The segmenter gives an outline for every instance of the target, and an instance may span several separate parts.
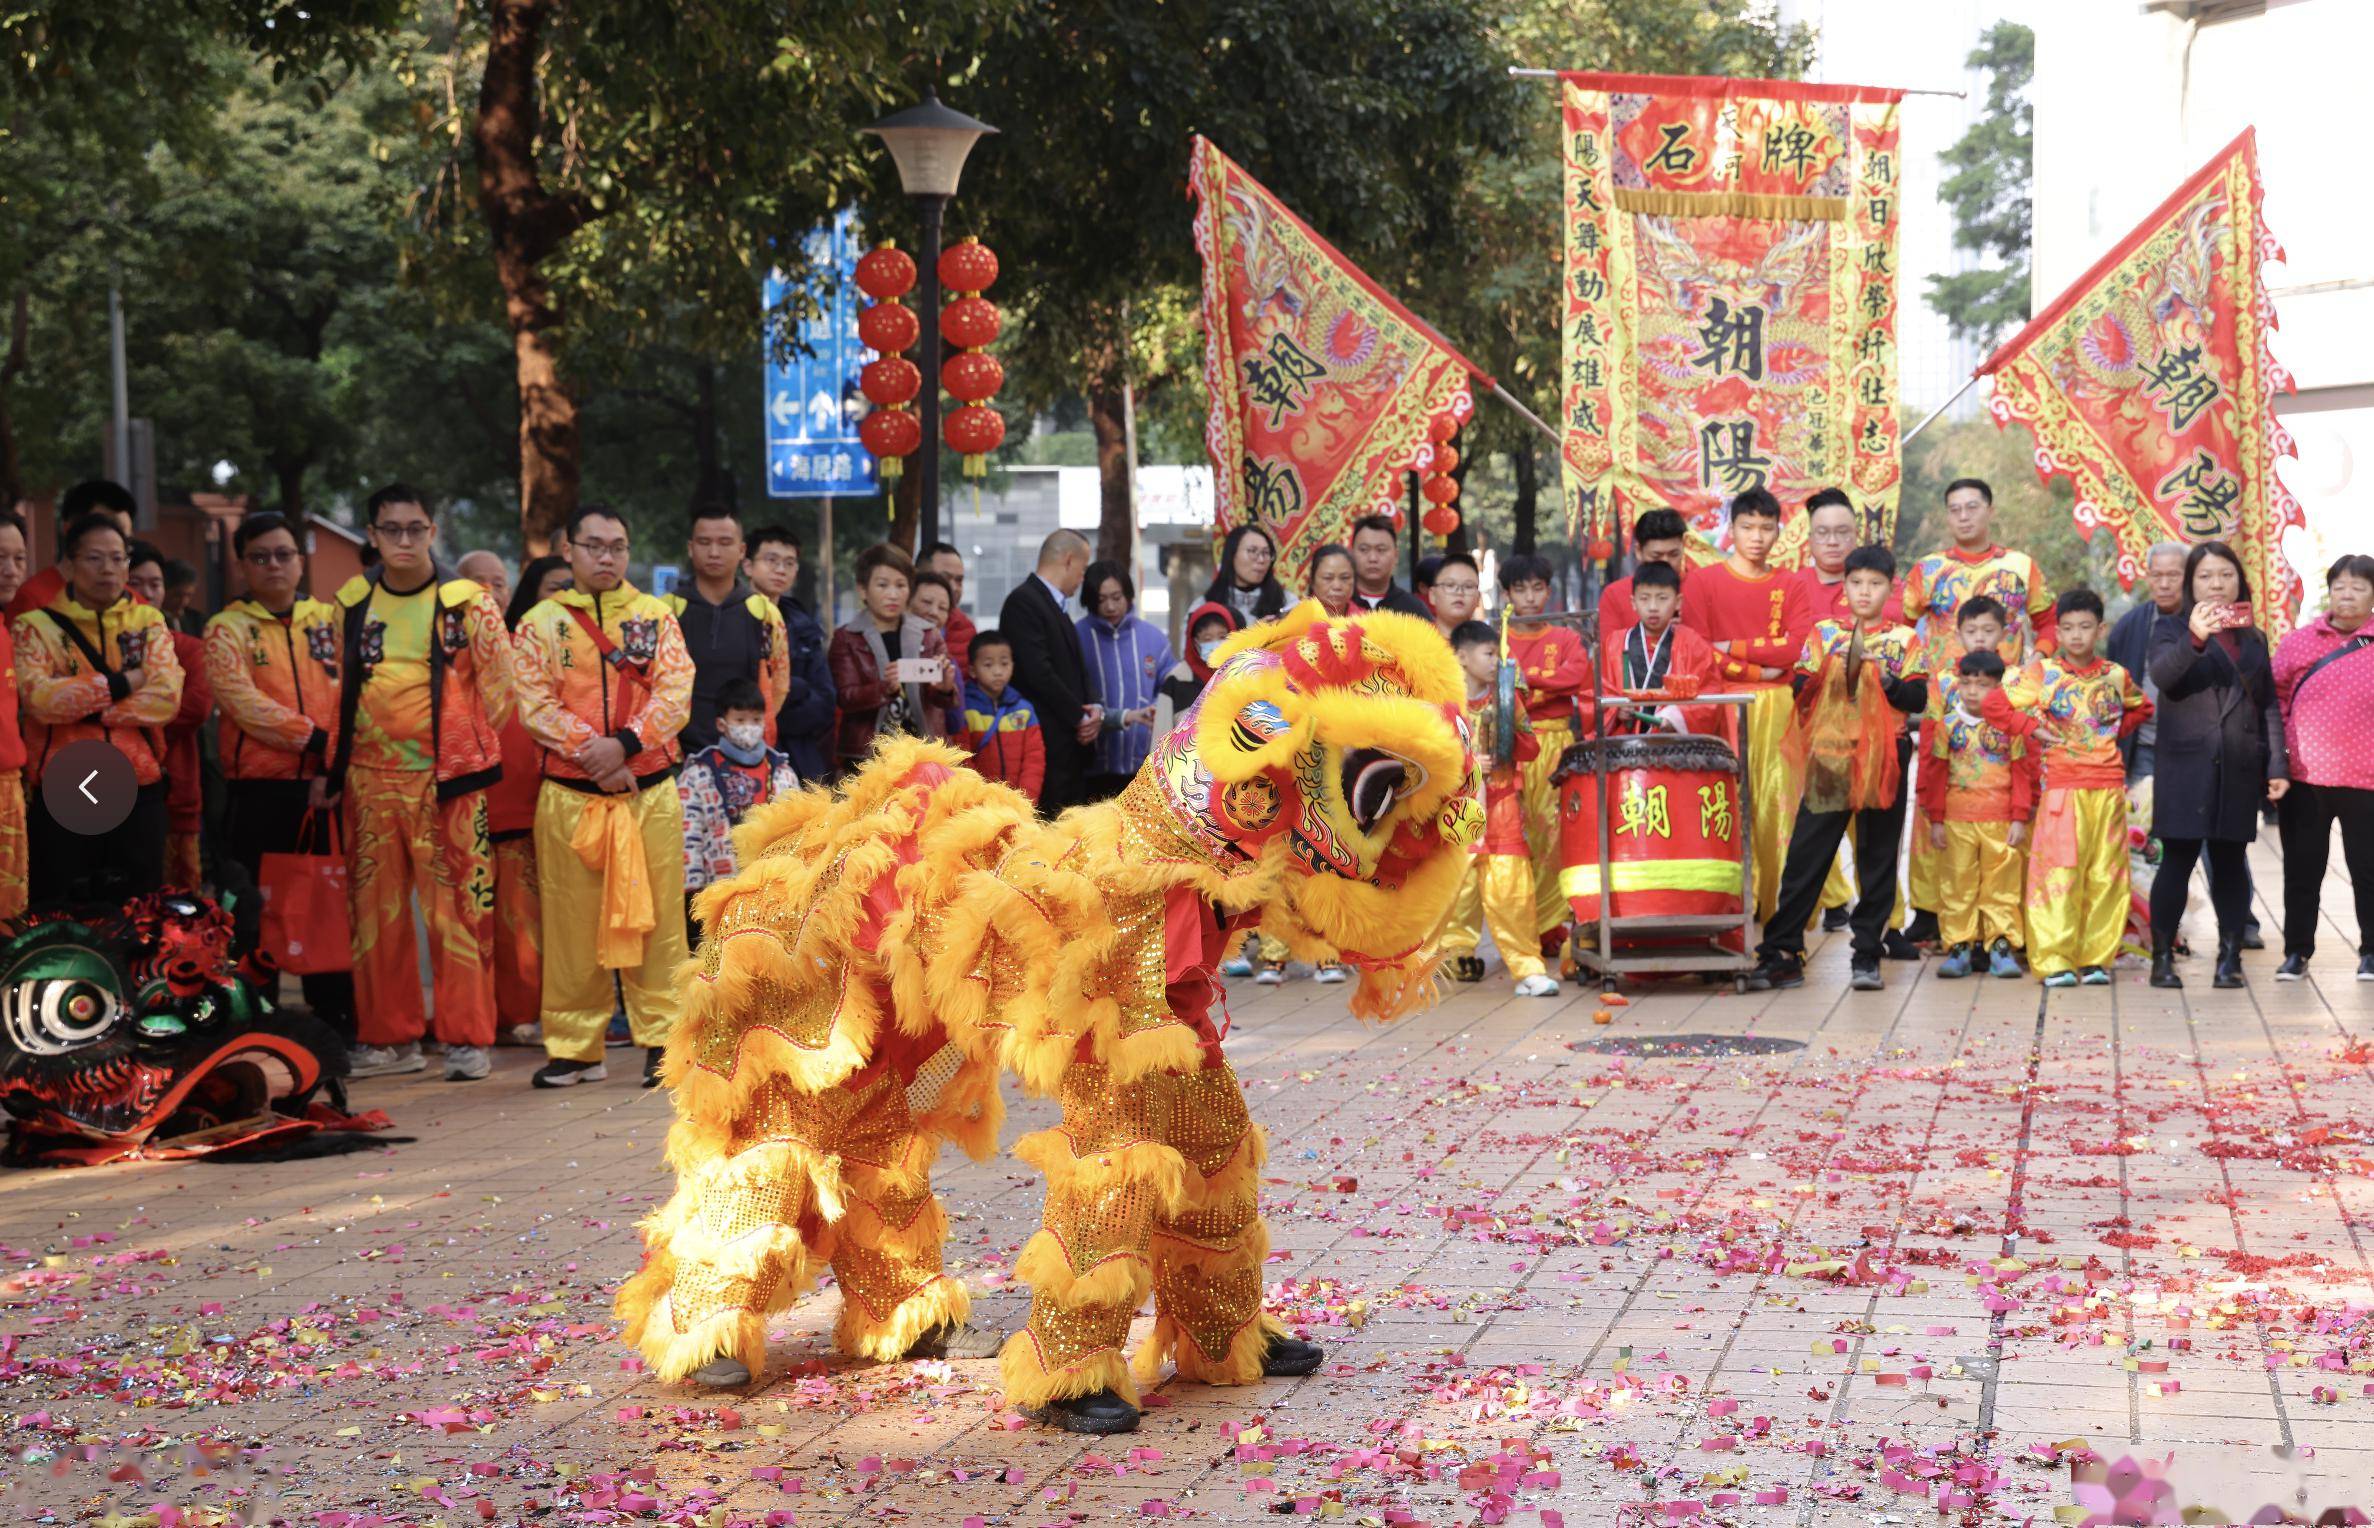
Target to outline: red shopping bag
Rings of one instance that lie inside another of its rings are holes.
[[[259,866],[260,944],[284,970],[301,976],[346,971],[352,968],[351,916],[348,900],[348,867],[334,810],[309,810],[301,823],[294,852],[263,854]]]

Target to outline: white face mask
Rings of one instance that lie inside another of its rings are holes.
[[[1214,639],[1198,643],[1198,652],[1207,664],[1211,662],[1222,644],[1222,640]]]
[[[724,727],[721,731],[726,741],[743,752],[754,752],[763,745],[764,731],[762,722]]]

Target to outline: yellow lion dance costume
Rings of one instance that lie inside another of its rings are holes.
[[[890,741],[835,794],[807,791],[756,810],[737,833],[742,872],[702,894],[705,939],[663,1067],[678,1115],[665,1147],[679,1186],[644,1226],[646,1263],[617,1296],[628,1334],[663,1378],[743,1379],[763,1366],[766,1321],[831,1265],[843,1293],[837,1347],[873,1359],[952,1351],[967,1330],[968,1293],[940,1267],[946,1219],[928,1175],[943,1140],[984,1158],[996,1143],[1001,1070],[1061,1104],[1062,1122],[1014,1146],[1048,1181],[1043,1223],[1016,1266],[1035,1296],[1029,1321],[1001,1353],[1006,1399],[1076,1431],[1134,1427],[1138,1389],[1170,1357],[1182,1376],[1227,1385],[1317,1367],[1319,1355],[1260,1312],[1267,1235],[1256,1206],[1264,1140],[1220,1051],[1213,972],[1232,937],[1255,921],[1303,957],[1359,968],[1353,1011],[1380,1021],[1419,1006],[1433,991],[1429,939],[1458,887],[1481,816],[1456,661],[1430,624],[1382,612],[1330,623],[1312,604],[1230,640],[1206,689],[1119,798],[1040,822],[1026,797],[972,773],[956,750],[922,741]],[[1130,1323],[1151,1292],[1157,1321],[1133,1368],[1122,1354]]]

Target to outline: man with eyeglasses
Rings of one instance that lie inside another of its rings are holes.
[[[322,806],[339,697],[339,618],[333,606],[302,594],[305,564],[294,525],[276,512],[245,516],[233,533],[233,549],[246,591],[206,624],[201,657],[220,712],[217,753],[226,788],[224,826],[227,853],[257,886],[265,853],[324,852],[332,841],[330,815]],[[336,971],[301,975],[306,1005],[352,1044],[356,1039],[352,973]],[[237,910],[242,949],[253,946],[259,933],[256,898],[250,894]]]
[[[748,538],[745,573],[753,589],[774,600],[781,615],[789,653],[789,687],[777,716],[777,744],[789,757],[802,782],[822,782],[830,777],[838,695],[830,669],[827,634],[794,592],[800,569],[801,546],[795,534],[781,525],[769,525],[753,531]]]
[[[380,566],[339,589],[338,696],[331,767],[318,799],[341,796],[344,807],[359,1038],[351,1074],[364,1077],[420,1071],[430,1019],[423,1000],[411,903],[416,891],[429,937],[436,1037],[445,1047],[445,1080],[472,1081],[488,1076],[497,1024],[493,964],[494,879],[485,792],[501,773],[501,729],[513,706],[512,648],[501,610],[482,585],[442,575],[434,556],[436,525],[426,494],[399,482],[379,489],[365,502],[366,523]]]
[[[182,698],[183,676],[162,614],[128,595],[129,543],[113,518],[90,512],[69,525],[61,544],[64,587],[52,600],[14,622],[17,680],[30,770],[26,781],[31,904],[34,911],[119,902],[163,886],[168,808],[157,731],[173,718]],[[130,761],[138,788],[133,809],[124,821],[104,835],[77,835],[51,818],[38,789],[44,762],[60,749],[80,741],[104,741]]]
[[[623,996],[634,1042],[645,1049],[643,1087],[657,1086],[664,1045],[680,1008],[675,973],[687,958],[683,810],[675,780],[683,755],[679,740],[691,710],[695,668],[670,605],[628,582],[629,531],[616,509],[584,503],[568,518],[564,546],[574,585],[537,605],[521,621],[516,636],[522,720],[544,752],[544,781],[536,804],[535,841],[541,881],[545,1065],[531,1079],[537,1088],[558,1088],[605,1080],[604,1039],[616,996]]]

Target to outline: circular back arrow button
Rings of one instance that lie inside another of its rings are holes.
[[[43,803],[54,821],[69,831],[86,837],[109,833],[127,819],[136,804],[139,787],[132,764],[117,748],[103,741],[87,740],[68,744],[44,760],[41,784]]]

